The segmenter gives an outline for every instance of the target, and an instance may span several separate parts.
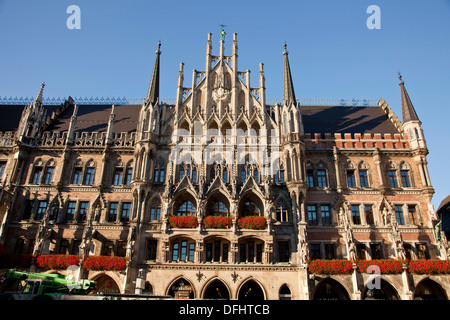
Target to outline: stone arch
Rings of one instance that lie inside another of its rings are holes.
[[[279,295],[279,300],[291,300],[292,295],[289,286],[285,283],[280,287],[278,297]]]
[[[178,193],[173,199],[172,206],[172,213],[175,215],[178,209],[184,202],[189,201],[192,203],[196,210],[197,212],[198,206],[198,202],[197,204],[196,196],[188,189],[184,189]]]
[[[97,281],[96,282],[96,287],[93,293],[99,293],[97,294],[108,293],[121,293],[120,287],[118,283],[120,283],[113,275],[105,273],[101,273],[92,277],[91,280]]]
[[[253,277],[249,277],[243,281],[237,290],[237,299],[240,300],[252,301],[257,300],[266,300],[267,296],[266,291],[262,283]]]
[[[205,283],[201,295],[203,299],[222,299],[229,300],[231,296],[231,291],[229,287],[226,282],[221,279],[217,277],[213,277]]]
[[[319,282],[315,289],[313,296],[313,300],[350,300],[350,296],[348,292],[349,292],[345,287],[345,286],[338,281],[332,278],[328,277]]]
[[[382,278],[380,280],[380,288],[373,289],[369,289],[366,284],[364,291],[363,292],[362,299],[365,300],[400,300],[400,295],[399,297],[398,291],[393,285],[386,280]]]
[[[441,285],[437,282],[433,280],[428,277],[426,277],[419,282],[416,286],[414,293],[414,300],[449,300],[446,292]]]
[[[166,295],[169,295],[175,298],[186,298],[193,299],[197,296],[195,288],[193,284],[194,282],[187,277],[183,276],[185,275],[180,275],[172,281],[169,285],[166,290]]]
[[[264,216],[264,204],[262,200],[257,194],[252,191],[249,191],[244,194],[241,198],[238,205],[238,216],[253,215],[258,212],[258,210],[252,206],[254,205],[259,209],[259,216]]]
[[[210,212],[212,212],[214,208],[213,209],[214,204],[218,202],[223,203],[225,206],[227,210],[227,216],[231,215],[230,214],[230,209],[231,204],[228,197],[223,193],[222,192],[217,190],[209,195],[207,200],[205,210],[206,208],[205,215],[210,215]]]

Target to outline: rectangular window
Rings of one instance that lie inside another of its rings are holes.
[[[157,240],[153,239],[149,239],[148,238],[147,243],[146,260],[156,260],[157,248]]]
[[[25,208],[23,216],[23,220],[30,219],[31,216],[33,212],[35,203],[35,200],[31,200],[27,199],[25,203]]]
[[[43,217],[46,211],[48,203],[47,201],[39,201],[38,207],[36,215],[35,220],[41,220]]]
[[[114,256],[114,246],[113,241],[104,241],[103,243],[102,250],[102,254],[100,255],[109,256]]]
[[[189,244],[189,261],[192,262],[194,261],[195,251],[195,243],[193,242]]]
[[[126,249],[127,241],[118,241],[117,244],[117,250],[116,248],[117,253],[116,255],[120,257],[125,257],[126,255]]]
[[[308,224],[311,225],[316,225],[318,224],[317,213],[316,206],[314,205],[310,206],[307,206],[308,218]]]
[[[124,222],[128,222],[130,218],[131,208],[131,203],[123,203],[122,206],[121,221]]]
[[[61,254],[65,255],[69,253],[69,240],[60,240],[60,244],[58,253]]]
[[[310,244],[310,256],[312,260],[316,259],[320,259],[321,257],[320,248],[320,244]]]
[[[93,185],[94,180],[95,168],[87,168],[84,183],[86,185]]]
[[[177,242],[178,243],[174,243],[172,253],[172,261],[178,261],[179,251],[179,243]]]
[[[55,168],[53,167],[48,167],[46,170],[46,172],[44,182],[46,184],[51,184],[52,182]]]
[[[79,253],[79,247],[81,244],[81,240],[73,240],[72,248],[71,251],[71,255],[78,255]]]
[[[308,187],[315,187],[314,181],[314,177],[313,170],[307,170],[307,183]]]
[[[356,187],[355,172],[354,170],[347,170],[347,184],[349,188],[354,188]]]
[[[381,244],[379,243],[371,243],[370,245],[371,255],[371,259],[373,260],[382,259],[381,246]]]
[[[33,176],[32,180],[32,184],[39,184],[41,179],[42,171],[42,167],[35,167]]]
[[[6,162],[2,161],[0,163],[0,178],[2,178],[4,174],[6,167]]]
[[[252,241],[249,241],[248,244],[248,260],[249,262],[253,262],[254,260],[254,244],[256,244]]]
[[[213,257],[213,243],[209,242],[210,243],[206,243],[206,261],[211,262]]]
[[[402,206],[400,205],[395,205],[395,210],[397,222],[399,225],[403,225],[405,224],[404,219]]]
[[[411,244],[407,243],[404,243],[403,245],[405,252],[406,259],[411,260],[413,257],[413,253]]]
[[[322,170],[317,170],[318,187],[321,188],[323,188],[327,187],[327,183],[326,170],[320,169]]]
[[[326,243],[325,245],[324,243],[325,251],[325,259],[331,260],[336,258],[334,246],[334,244],[332,244]]]
[[[75,168],[74,172],[73,181],[72,179],[72,184],[79,185],[81,184],[82,170],[82,168]]]
[[[393,188],[398,188],[398,183],[397,179],[396,172],[395,170],[390,170],[388,173],[389,177],[390,187]]]
[[[401,175],[402,183],[404,188],[409,188],[411,187],[409,175],[409,171],[407,170],[403,170],[401,171]]]
[[[111,202],[110,205],[108,217],[108,221],[111,222],[112,222],[116,221],[117,217],[118,209],[118,202]]]
[[[374,221],[373,210],[372,205],[365,205],[364,207],[365,213],[366,223],[370,225],[374,225],[375,224]]]
[[[187,241],[186,240],[182,240],[184,241],[181,241],[181,248],[180,257],[180,261],[186,261],[187,253],[187,249],[188,249],[187,245]]]
[[[330,212],[330,206],[326,205],[322,205],[320,208],[321,212],[322,225],[330,225],[332,224]]]
[[[222,249],[222,260],[223,262],[227,262],[228,260],[228,244],[223,244]]]
[[[408,208],[409,220],[410,224],[414,225],[418,225],[419,223],[419,222],[417,218],[416,211],[416,206],[414,205],[409,205]]]
[[[361,260],[366,260],[366,248],[365,244],[356,244],[357,258]]]
[[[76,205],[76,201],[72,201],[68,203],[68,205],[66,215],[66,221],[73,221],[75,214]]]
[[[89,206],[89,202],[88,202],[82,201],[84,202],[80,202],[80,205],[78,219],[79,222],[83,222],[86,221]]]
[[[289,242],[290,241],[278,241],[278,245],[279,261],[282,262],[289,262],[290,257]]]
[[[124,185],[129,186],[131,184],[132,174],[132,168],[127,168],[126,172],[125,181]]]
[[[423,259],[421,260],[428,259],[429,259],[429,255],[427,249],[427,247],[425,243],[418,243],[420,244],[416,244],[416,250],[418,259]]]
[[[192,175],[192,183],[196,184],[197,182],[198,177],[198,173],[196,168],[193,168]],[[226,183],[226,180],[223,181]],[[225,171],[224,174],[225,176]]]
[[[220,254],[221,242],[219,241],[214,241],[214,261],[216,261],[216,262],[220,261]]]
[[[262,243],[258,243],[257,245],[256,243],[256,262],[262,262],[262,255],[263,249],[263,245]]]
[[[352,212],[352,216],[353,224],[357,225],[360,224],[361,224],[361,220],[359,208],[359,205],[352,205],[351,208]]]
[[[239,249],[240,262],[246,262],[247,258],[246,249],[246,244],[242,244],[241,242]]]
[[[360,170],[359,172],[360,178],[360,182],[361,188],[368,188],[369,186],[368,179],[367,170]]]
[[[123,169],[121,168],[117,168],[114,173],[113,185],[116,186],[122,185],[123,177]]]

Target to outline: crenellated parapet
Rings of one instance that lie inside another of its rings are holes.
[[[105,147],[107,143],[107,132],[76,132],[73,141],[73,147]],[[67,140],[67,132],[52,131],[54,132],[44,132],[38,144],[39,146],[50,147],[62,147],[66,146]],[[135,143],[136,133],[134,132],[129,133],[127,132],[123,132],[119,133],[112,133],[112,146],[117,147],[134,147]],[[2,141],[0,137],[0,145]]]

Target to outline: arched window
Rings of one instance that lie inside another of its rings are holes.
[[[179,180],[180,182],[183,178],[185,174],[184,164],[181,164],[179,172]]]
[[[154,175],[154,182],[157,183],[163,183],[165,179],[165,165],[162,163],[158,163],[155,168]]]
[[[91,161],[88,161],[84,178],[84,185],[92,185],[94,184],[95,168],[95,163],[92,159]]]
[[[259,184],[259,174],[258,169],[255,165],[253,172],[253,176],[256,183]]]
[[[180,216],[194,216],[196,211],[196,209],[195,207],[191,201],[185,201],[179,206],[176,212],[177,215]]]
[[[33,184],[40,184],[43,171],[43,161],[40,159],[35,162],[32,175],[31,176],[30,183]]]
[[[410,188],[411,186],[410,170],[408,165],[406,163],[402,163],[400,167],[400,172],[402,184],[403,188]]]
[[[288,220],[288,209],[284,201],[282,200],[278,202],[276,209],[276,221],[285,222],[289,221]]]
[[[242,209],[241,215],[242,217],[249,216],[258,216],[262,213],[261,212],[259,208],[254,202],[250,201],[246,201],[243,206]]]
[[[228,210],[226,206],[223,202],[219,201],[217,201],[210,206],[208,214],[214,216],[228,216]]]
[[[241,169],[241,183],[245,183],[246,179],[246,171],[244,167]]]
[[[159,199],[155,199],[157,200],[154,200],[151,206],[150,213],[150,220],[160,220],[161,207],[161,203],[160,203]]]
[[[275,183],[285,183],[285,172],[283,164],[281,164],[279,170],[277,170],[274,176]]]
[[[223,181],[224,183],[228,183],[228,171],[226,166],[224,166],[223,169]]]
[[[198,174],[197,167],[195,166],[193,166],[192,171],[192,183],[194,183],[194,184],[198,182]]]
[[[279,299],[282,300],[291,300],[291,292],[289,288],[285,283],[280,289],[279,292]]]

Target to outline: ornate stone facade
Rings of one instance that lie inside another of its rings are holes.
[[[43,106],[42,101],[44,84],[35,100],[18,115],[19,106],[0,106],[0,113],[17,115],[17,120],[3,123],[0,141],[0,166],[2,177],[0,216],[2,222],[0,238],[9,253],[104,255],[126,255],[130,260],[125,272],[84,272],[83,276],[103,282],[108,278],[121,293],[148,293],[196,298],[244,298],[287,299],[342,298],[358,299],[367,298],[367,275],[358,274],[326,277],[308,274],[307,259],[347,259],[420,258],[447,259],[442,234],[434,229],[438,219],[430,202],[434,192],[427,169],[427,149],[420,123],[400,77],[403,124],[382,98],[376,106],[301,106],[295,97],[286,44],[284,54],[284,97],[282,103],[266,104],[264,65],[260,64],[259,81],[255,87],[250,82],[250,71],[238,71],[237,35],[233,34],[232,55],[225,55],[225,35],[221,35],[219,55],[212,55],[212,35],[208,33],[205,71],[193,70],[190,87],[184,85],[184,64],[180,64],[175,105],[168,105],[159,101],[160,43],[147,97],[141,105],[78,105],[71,98],[60,106]],[[405,271],[403,275],[382,276],[384,297],[412,300],[423,281],[424,276],[411,276]],[[445,294],[450,288],[448,276],[433,276],[426,279]],[[224,217],[229,227],[223,228],[205,227],[205,217]],[[257,229],[243,227],[241,218],[259,216],[262,227]],[[191,228],[176,227],[171,217],[194,217]]]

